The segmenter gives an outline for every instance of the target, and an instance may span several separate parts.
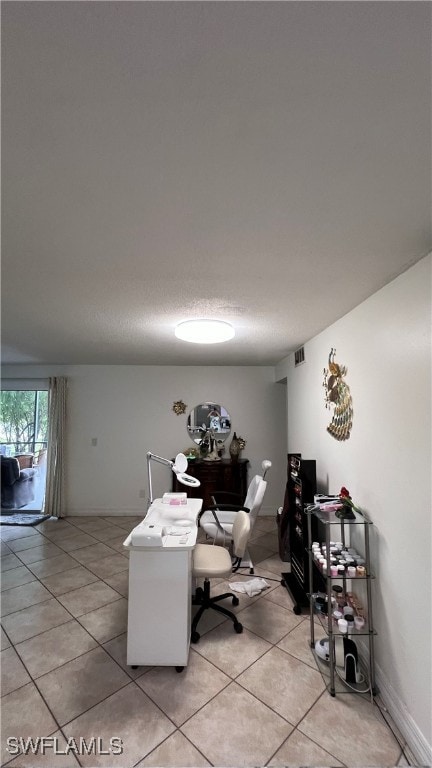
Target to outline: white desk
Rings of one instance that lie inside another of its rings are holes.
[[[187,505],[175,506],[164,504],[160,498],[151,505],[145,518],[124,541],[124,546],[130,551],[127,653],[127,664],[132,666],[153,665],[183,667],[187,665],[190,640],[192,572],[192,551],[196,543],[197,531],[196,521],[202,506],[202,499],[188,499]],[[180,521],[190,521],[183,536],[164,535],[159,544],[150,546],[133,544],[134,532],[147,525],[163,526],[168,532],[172,526],[176,527]]]

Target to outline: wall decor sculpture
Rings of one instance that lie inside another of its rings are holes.
[[[328,362],[328,368],[324,369],[323,387],[325,388],[325,406],[329,409],[334,409],[332,419],[326,430],[335,438],[340,441],[349,439],[352,426],[353,413],[352,400],[349,387],[344,379],[347,373],[347,368],[335,362],[336,349],[332,348],[329,355]]]
[[[174,401],[172,409],[176,415],[180,415],[184,413],[185,413],[187,406],[182,400]]]

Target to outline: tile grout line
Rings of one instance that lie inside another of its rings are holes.
[[[212,666],[216,669],[221,672],[229,678],[229,681],[216,693],[207,701],[200,707],[189,717],[183,722],[178,726],[176,724],[169,716],[157,703],[151,696],[147,691],[144,691],[149,698],[161,711],[166,717],[168,717],[175,727],[177,732],[179,730],[183,737],[187,739],[192,745],[196,750],[197,748],[188,738],[182,731],[183,726],[204,708],[219,695],[222,691],[227,689],[231,684],[237,682],[237,678],[240,674],[251,666],[257,661],[269,652],[276,645],[272,643],[270,648],[269,648],[262,654],[244,670],[234,677],[230,675],[224,670],[220,669],[214,662],[208,659],[199,652],[198,648],[193,648],[194,651],[199,654],[201,658]],[[158,745],[150,752],[146,755],[141,758],[135,765],[137,765],[145,759],[152,752],[163,744],[169,737],[168,737]],[[204,634],[207,635],[215,629],[228,621],[228,619],[225,620],[212,629],[209,630]],[[280,715],[272,710],[268,705],[263,702],[257,697],[254,696],[262,705],[267,707],[276,714],[280,717]],[[213,765],[207,756],[202,751],[198,749],[198,750],[210,765]],[[145,676],[146,672],[134,681],[142,691],[143,689],[138,685],[137,680]],[[250,574],[238,574],[243,576],[247,576]],[[260,639],[264,639],[257,635],[256,635]],[[260,595],[259,597],[264,597],[264,595]],[[248,691],[249,695],[254,695],[252,694]],[[245,690],[243,686],[240,686]],[[289,725],[293,725],[290,722]]]
[[[11,646],[17,654],[19,658],[30,678],[31,682],[36,683],[36,681],[48,674],[49,674],[58,670],[65,666],[69,663],[88,654],[97,649],[97,647],[101,648],[114,662],[125,674],[129,674],[108,651],[101,642],[96,639],[82,624],[80,624],[83,628],[89,635],[96,644],[94,648],[79,654],[71,659],[67,661],[60,664],[52,669],[45,672],[37,677],[33,677],[24,660],[20,654],[19,651],[15,645],[11,643]],[[43,634],[51,629],[55,629],[58,627],[64,625],[58,625],[55,627],[53,627],[27,639],[31,640],[35,637],[39,637]],[[103,641],[107,643],[112,641],[111,640],[124,634],[124,632],[122,632],[117,635],[105,641]],[[125,682],[125,686],[121,686],[118,690],[120,690],[131,682],[135,682],[136,679],[130,678],[126,684]],[[27,683],[22,686],[20,686],[9,693],[12,693],[30,683]],[[78,617],[72,617],[71,618],[79,624]],[[47,703],[44,698],[38,686],[38,690],[44,701]],[[109,694],[105,698],[100,701],[102,701],[109,697],[109,696],[114,694]],[[117,600],[112,602],[118,602]],[[69,623],[69,621],[63,623]],[[26,642],[25,640],[20,642]],[[103,605],[99,607],[104,607]],[[146,673],[144,671],[143,675]]]
[[[48,602],[53,599],[58,603],[60,607],[64,609],[69,615],[72,619],[78,621],[81,617],[112,603],[118,602],[121,599],[126,599],[121,594],[117,592],[118,597],[107,603],[105,603],[98,607],[87,612],[87,614],[82,614],[78,617],[73,615],[58,599],[54,594],[50,593],[51,597],[50,597],[45,600],[20,609],[14,613],[8,614],[1,619],[6,618],[19,614],[29,609]],[[29,637],[24,638],[23,640],[19,640],[16,644],[30,640],[43,634],[48,631],[64,624],[68,623],[69,619],[66,621],[64,621],[47,629],[45,629]],[[86,586],[90,586],[97,582],[92,582]],[[5,631],[3,624],[1,624],[3,631]],[[76,591],[75,589],[70,591]],[[69,592],[64,594],[70,594]],[[80,621],[81,626],[83,626],[81,623]],[[81,589],[81,587],[77,589]]]
[[[37,682],[42,677],[53,672],[55,672],[65,666],[72,661],[75,661],[76,659],[86,655],[100,648],[108,655],[120,670],[127,674],[127,673],[115,659],[108,652],[99,641],[98,641],[90,635],[94,639],[96,643],[96,647],[82,653],[70,660],[61,664],[36,678],[33,677],[21,656],[15,646],[11,646],[17,654],[26,671],[30,678],[30,683],[27,683],[10,692],[11,693],[15,693],[16,690],[19,690],[27,685],[33,683],[35,687],[39,694],[58,727],[57,726],[56,730],[61,730],[62,734],[66,737],[63,731],[63,728],[92,709],[105,701],[109,698],[117,693],[124,688],[128,686],[132,682],[136,682],[128,676],[130,678],[115,691],[107,695],[97,702],[62,725],[59,722],[51,708],[45,698]],[[13,756],[12,760],[13,759],[18,756]],[[111,642],[109,640],[105,642]],[[78,764],[81,766],[81,763]]]
[[[63,728],[71,722],[92,709],[98,706],[111,697],[115,695],[129,685],[130,681],[131,682],[135,683],[136,687],[138,687],[140,691],[144,693],[149,699],[162,713],[173,725],[175,729],[172,734],[171,734],[164,739],[149,752],[138,760],[134,765],[137,766],[147,758],[153,752],[158,748],[171,736],[175,733],[178,732],[182,733],[182,736],[187,739],[188,742],[191,743],[194,748],[212,765],[211,761],[195,746],[181,730],[182,727],[192,718],[219,695],[223,691],[227,689],[233,682],[237,682],[238,685],[244,690],[248,692],[248,694],[252,696],[277,716],[282,718],[286,722],[292,725],[286,718],[274,710],[267,704],[259,699],[259,696],[257,696],[246,689],[243,686],[238,680],[241,674],[249,669],[254,664],[261,659],[270,651],[274,648],[276,648],[291,657],[303,664],[314,671],[317,671],[319,675],[320,673],[319,669],[316,670],[305,662],[284,649],[278,647],[277,643],[279,643],[287,637],[305,621],[307,620],[307,616],[304,616],[299,623],[288,632],[281,638],[274,643],[270,643],[270,647],[257,657],[257,659],[240,672],[234,677],[228,674],[222,669],[219,670],[219,667],[212,661],[208,659],[204,656],[196,649],[195,650],[204,660],[216,669],[220,671],[229,678],[229,681],[215,694],[204,704],[197,710],[178,727],[171,719],[155,701],[138,685],[138,680],[145,676],[150,670],[151,668],[142,673],[139,677],[135,678],[131,678],[123,685],[116,691],[106,696],[98,702],[90,707],[82,713],[73,718],[62,726],[59,725],[59,729],[63,736],[65,736]],[[97,648],[102,648],[105,652],[124,673],[128,676],[128,673],[119,663],[112,655],[108,649],[104,648],[103,644],[98,640],[92,636],[90,632],[84,627],[84,629],[92,638],[96,644],[96,647],[82,654],[80,654],[74,658],[79,658],[87,653],[90,653]],[[326,689],[324,689],[321,694],[317,697],[316,701],[312,704],[299,721],[296,726],[294,726],[292,731],[288,737],[284,740],[282,742],[273,754],[273,757],[285,742],[297,729],[299,733],[303,732],[299,730],[299,726],[310,711],[316,704],[326,693]],[[103,605],[93,610],[97,610],[101,608],[114,602],[118,602],[122,598],[127,599],[113,587],[105,582],[103,578],[100,577],[96,574],[92,574],[95,575],[97,580],[105,584],[115,591],[116,591],[119,596],[119,598]],[[34,683],[37,690],[52,716],[53,716],[54,722],[58,722],[51,711],[48,705],[35,682],[38,678],[33,678],[30,674],[30,680]],[[63,573],[79,566],[83,567],[91,573],[92,573],[91,569],[89,568],[83,563],[76,561],[78,564],[71,569],[67,568],[66,571],[61,571],[58,573]],[[11,646],[17,654],[21,661],[22,661],[16,648],[13,642],[12,643],[6,630],[3,630]],[[95,543],[100,543],[104,544],[116,554],[119,554],[119,552],[110,547],[106,542],[101,542],[95,539]],[[117,637],[121,636],[125,632],[121,632],[113,638],[103,641],[107,644]],[[269,642],[266,638],[263,638],[252,630],[247,630],[256,636],[260,639]],[[41,579],[34,574],[36,581],[39,581],[51,594],[49,587],[46,587],[41,580]],[[63,608],[69,613],[71,613],[63,605],[58,599],[57,595],[52,595]],[[71,615],[71,619],[75,621],[82,626],[83,626],[79,620],[81,618]],[[331,756],[331,754],[319,744],[312,739],[309,739],[314,743],[322,749]],[[220,624],[215,627],[209,630],[204,634],[206,635],[210,633],[216,629],[220,626]],[[63,666],[69,662],[65,662],[64,664],[60,665],[52,670],[50,671],[55,671]],[[23,565],[32,573],[31,569],[28,564],[23,562]],[[65,550],[63,550],[65,554],[69,555],[76,560],[73,555]],[[86,546],[94,546],[92,543],[76,550],[77,552],[80,549],[86,548]],[[283,606],[278,603],[273,603],[286,610],[288,610]],[[13,554],[20,560],[19,555],[14,552],[10,552]],[[50,630],[45,630],[42,632],[33,637],[39,636],[45,632]],[[259,595],[258,599],[261,597],[266,597],[266,593]],[[40,602],[33,605],[42,605],[45,601]],[[127,570],[127,566],[123,571],[116,572],[118,573],[122,573]],[[85,586],[91,586],[92,583],[95,584],[96,582],[91,582],[89,585],[82,585]],[[74,589],[64,594],[68,594],[75,591]],[[25,664],[23,665],[27,672],[28,672],[27,668]],[[24,686],[20,686],[19,688],[14,690],[19,690]],[[246,574],[238,574],[242,576],[246,576]],[[398,739],[396,739],[399,746],[400,746]],[[117,575],[116,574],[110,574],[108,577],[112,575]],[[246,607],[241,609],[244,610],[248,606],[244,606]],[[81,614],[81,617],[85,615],[87,614]],[[81,764],[76,757],[80,766]],[[272,758],[266,763],[268,764]],[[59,546],[60,550],[63,547]],[[222,624],[228,620],[226,619]],[[26,586],[25,585],[18,585],[20,586]],[[87,613],[93,612],[92,610]],[[238,613],[241,614],[242,610]],[[43,562],[42,560],[37,562]],[[258,568],[258,563],[256,563],[256,564]],[[32,583],[31,581],[26,583]],[[20,610],[26,610],[25,608]],[[62,626],[61,624],[56,626]],[[401,747],[401,748],[403,752],[403,747]],[[20,550],[23,551],[28,551],[26,550]],[[102,558],[96,558],[99,559],[104,559]],[[14,589],[15,587],[9,588]],[[75,588],[80,589],[81,587]],[[107,557],[109,555],[104,555]],[[52,558],[47,558],[48,560]],[[9,570],[14,570],[13,568]],[[31,605],[27,607],[32,607]],[[32,639],[31,637],[27,639]],[[336,759],[335,756],[332,756]],[[10,762],[9,760],[7,764]],[[73,525],[73,523],[70,524]]]
[[[222,670],[212,661],[203,657],[208,662],[218,670],[230,677],[230,682],[228,683],[210,699],[197,710],[179,726],[179,730],[181,730],[185,724],[192,719],[224,690],[226,690],[230,685],[234,683],[238,685],[247,693],[268,709],[274,714],[284,720],[288,725],[293,726],[293,730],[279,745],[271,757],[282,747],[285,742],[291,735],[297,727],[284,716],[282,715],[265,702],[261,700],[258,696],[244,687],[238,679],[242,673],[251,667],[273,649],[277,646],[273,643],[270,648],[266,650],[266,651],[247,667],[234,677],[233,677],[223,670]],[[309,709],[313,707],[322,694],[320,694],[315,702],[311,706]],[[202,753],[205,759],[209,760],[205,753]],[[185,737],[187,735],[181,731]],[[267,766],[269,761],[265,762]],[[217,630],[217,627],[213,628]],[[191,742],[194,746],[193,742]]]
[[[11,639],[3,627],[3,629],[10,643],[10,647],[14,650],[27,673],[30,679],[30,683],[26,683],[25,685],[33,684],[48,710],[57,726],[56,730],[60,730],[65,737],[65,735],[62,729],[70,722],[71,722],[78,717],[80,717],[94,707],[97,706],[108,699],[111,696],[115,694],[127,686],[131,683],[136,682],[130,676],[110,653],[108,653],[107,649],[103,647],[103,644],[92,635],[79,621],[79,617],[74,617],[68,610],[65,606],[62,605],[55,595],[52,595],[53,599],[54,599],[68,612],[71,617],[71,620],[75,621],[80,624],[80,625],[89,635],[93,639],[96,644],[95,648],[91,649],[81,654],[79,654],[72,659],[59,665],[51,670],[36,678],[34,678],[20,654],[18,649],[15,647],[20,643],[16,644],[12,643]],[[72,661],[74,661],[78,658],[80,658],[93,651],[98,648],[102,649],[116,665],[118,668],[128,676],[127,682],[115,691],[113,693],[109,694],[83,712],[82,712],[71,720],[61,726],[58,720],[55,716],[44,696],[37,682],[40,678],[46,675],[56,671]],[[112,602],[117,602],[121,599],[126,599],[118,593],[120,599],[111,601],[104,605],[108,605]],[[19,690],[25,686],[20,686],[9,693],[13,693],[18,690]],[[26,639],[32,639],[41,635],[45,633],[42,632],[32,637]],[[37,582],[41,583],[39,577],[35,577]],[[110,638],[104,642],[109,642],[115,638]],[[51,627],[49,630],[44,631],[50,631],[50,629],[55,629],[57,627]],[[11,760],[15,758],[17,756],[12,756]],[[33,605],[39,605],[42,603],[37,603]],[[81,766],[81,764],[78,759],[79,766]],[[6,765],[11,761],[7,761]],[[16,613],[22,612],[21,611],[17,611]],[[98,579],[102,582],[104,580]],[[103,605],[98,607],[105,607]],[[139,686],[137,687],[142,691]],[[42,586],[46,587],[42,583]],[[33,607],[32,605],[27,607]],[[26,610],[25,608],[20,610]],[[69,623],[68,621],[63,623]],[[61,624],[56,626],[62,626]],[[97,608],[93,610],[98,610]],[[7,615],[12,615],[11,613]],[[81,615],[86,615],[85,613]],[[162,714],[166,716],[165,713]],[[47,587],[48,591],[50,591],[48,588]],[[62,571],[61,573],[66,571]],[[92,611],[88,612],[91,613]],[[75,590],[70,590],[73,591]],[[50,599],[52,598],[47,598]],[[45,602],[47,601],[42,601]],[[26,641],[21,641],[24,642]],[[9,649],[4,649],[7,650]]]
[[[34,604],[21,609],[13,613],[19,613],[22,611],[26,610],[35,606],[35,605],[39,605],[43,603],[43,602],[47,602],[51,599],[55,599],[60,606],[70,615],[71,619],[77,621],[80,625],[95,641],[95,642],[99,643],[99,641],[95,638],[91,634],[83,625],[82,623],[78,621],[79,617],[73,616],[69,610],[58,600],[57,596],[52,593],[40,580],[39,577],[34,574],[35,578],[36,581],[42,584],[48,591],[52,596],[52,598],[46,598],[48,599],[40,602],[41,603],[36,603]],[[53,626],[55,627],[51,627],[47,630],[43,630],[42,632],[37,633],[37,634],[18,642],[24,642],[27,640],[34,639],[32,638],[37,637],[52,629],[56,628],[56,626],[62,626],[62,624],[65,624],[69,621],[65,621],[60,624]],[[112,591],[116,591],[119,596],[119,598],[111,601],[93,610],[97,610],[99,608],[109,604],[112,602],[117,602],[121,599],[127,599],[116,590],[115,589]],[[14,648],[15,650],[15,645],[19,644],[17,643],[12,643],[10,636],[7,633],[3,626],[2,627],[2,628],[6,635],[10,643]],[[98,577],[99,580],[104,583],[103,580]],[[115,638],[110,638],[110,639],[105,642],[107,642]],[[67,572],[65,571],[60,571],[60,573]],[[113,589],[110,585],[106,585],[108,586],[112,589]],[[33,572],[29,569],[28,569],[32,574]],[[14,614],[6,614],[10,616]],[[87,612],[91,614],[92,611]],[[74,570],[72,569],[65,569],[68,570]],[[6,617],[2,617],[2,619],[7,617],[5,616]],[[27,567],[25,563],[23,564]],[[40,562],[44,562],[42,561],[37,561]],[[21,659],[21,656],[18,657]],[[83,565],[81,564],[79,563],[79,565]],[[57,574],[53,574],[51,575],[55,575]],[[32,583],[34,582],[30,582],[28,583]],[[83,614],[81,615],[85,615],[87,614]],[[122,634],[124,633],[120,633],[118,634]],[[84,567],[86,566],[81,566]],[[97,582],[92,582],[95,583]],[[26,585],[21,585],[24,586]],[[73,591],[75,590],[70,590]],[[67,594],[69,593],[64,593]]]
[[[60,729],[61,727],[51,708],[48,703],[45,699],[37,684],[35,679],[32,676],[30,672],[25,663],[14,646],[13,645],[14,650],[24,667],[26,671],[30,678],[30,683],[27,683],[23,686],[22,686],[9,693],[15,693],[16,690],[19,690],[27,685],[31,685],[33,684],[42,700],[47,708],[50,714],[57,726],[55,730],[51,733],[47,735],[52,736],[56,731]],[[20,751],[19,755],[11,757],[11,759],[18,757],[23,753]],[[9,760],[5,765],[10,762]]]
[[[124,596],[108,584],[106,583],[104,579],[93,572],[90,567],[87,566],[74,558],[77,564],[71,567],[58,572],[59,573],[64,573],[70,570],[73,570],[78,567],[83,567],[95,576],[97,580],[101,581],[109,587],[115,591],[122,597]],[[27,564],[21,561],[23,566],[27,568],[34,577],[34,578],[31,582],[27,582],[27,584],[32,583],[35,581],[39,582],[56,600],[59,596],[54,594],[42,581],[41,578],[49,578],[51,575],[54,576],[59,574],[50,574],[45,577],[40,577],[33,573],[30,566],[36,563]],[[3,591],[7,592],[13,589],[16,589],[22,586],[26,586],[26,584],[15,586]],[[13,612],[11,613],[17,613],[21,610],[25,610],[25,608],[32,607],[32,605],[36,605],[39,603],[35,603],[31,605]],[[53,558],[46,558],[40,561],[35,561],[38,563],[53,559],[58,556],[55,555]],[[113,574],[109,574],[109,576],[114,575],[117,573],[122,573],[123,571],[128,570],[128,564],[124,569]],[[63,594],[68,594],[74,590],[70,590]],[[118,554],[115,550],[111,549],[112,552]],[[90,584],[96,582],[91,582],[87,585],[82,586],[90,586]],[[64,550],[65,554],[69,554],[69,553]],[[97,558],[96,560],[103,559],[104,558]],[[79,589],[83,587],[78,587],[75,589]],[[102,542],[95,542],[98,543],[104,543]],[[94,546],[93,544],[88,546]],[[107,554],[106,557],[110,557]],[[40,601],[41,603],[46,601]],[[5,615],[11,615],[10,613]],[[27,551],[26,549],[22,551]],[[21,567],[20,565],[16,567]],[[61,605],[63,604],[59,601]],[[85,549],[86,547],[81,548]],[[49,600],[50,598],[45,599]]]
[[[304,734],[300,729],[299,731],[299,726],[313,708],[317,703],[324,695],[327,692],[325,688],[317,697],[316,699],[306,711],[294,727],[293,731],[287,738],[289,739],[296,730],[315,744],[338,762],[342,762],[336,756],[331,753],[320,744],[308,735]],[[276,750],[272,757],[275,755],[278,750]],[[282,745],[278,748],[280,749]]]

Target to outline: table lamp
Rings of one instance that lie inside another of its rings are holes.
[[[188,466],[188,462],[186,456],[182,453],[178,453],[174,461],[161,457],[151,452],[147,452],[147,470],[149,497],[148,502],[149,507],[153,502],[153,497],[151,471],[151,460],[171,467],[172,471],[176,474],[178,481],[185,486],[194,487],[200,486],[200,481],[196,478],[189,475],[185,472]]]

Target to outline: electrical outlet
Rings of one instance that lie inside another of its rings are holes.
[[[139,492],[139,498],[145,498],[146,496],[146,491],[143,489],[142,488]]]
[[[93,447],[97,446],[98,440],[96,437],[93,437],[91,440],[91,444]]]

